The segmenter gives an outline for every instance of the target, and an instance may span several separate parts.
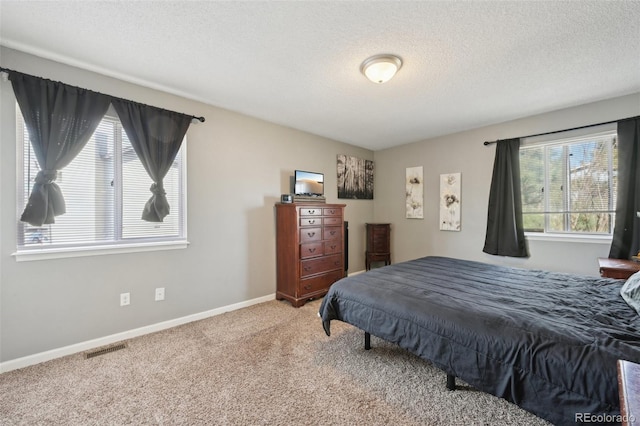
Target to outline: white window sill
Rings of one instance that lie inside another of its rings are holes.
[[[567,234],[532,233],[525,232],[525,239],[533,241],[551,241],[555,242],[586,243],[605,244],[610,245],[612,241],[612,235],[589,235]]]
[[[45,260],[63,258],[67,258],[117,254],[154,251],[184,249],[188,247],[189,242],[184,239],[179,241],[171,241],[148,243],[143,243],[120,245],[111,245],[88,247],[58,248],[50,249],[34,249],[19,251],[12,254],[15,258],[17,262]]]

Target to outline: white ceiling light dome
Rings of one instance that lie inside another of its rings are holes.
[[[384,83],[390,80],[402,66],[402,61],[398,56],[390,54],[381,54],[370,57],[363,62],[360,68],[361,72],[371,81],[378,84]]]

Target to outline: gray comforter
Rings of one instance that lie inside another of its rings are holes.
[[[343,279],[333,285],[321,304],[320,313],[325,331],[329,336],[331,320],[344,321],[385,340],[393,342],[479,389],[515,403],[529,411],[556,424],[575,424],[582,414],[597,415],[607,423],[616,423],[620,414],[616,374],[616,359],[624,359],[640,363],[640,318],[618,294],[623,281],[533,270],[512,268],[442,257],[426,257],[377,269]]]

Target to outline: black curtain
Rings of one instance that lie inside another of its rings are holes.
[[[640,118],[619,121],[617,125],[618,147],[618,183],[615,226],[609,258],[628,259],[633,255],[637,255],[640,248],[640,199],[640,144]]]
[[[150,189],[153,195],[145,205],[142,215],[143,220],[151,222],[161,222],[171,212],[163,185],[163,180],[173,163],[193,117],[186,115],[124,100],[114,99],[112,103],[136,153],[153,182]]]
[[[17,101],[23,115],[33,149],[40,167],[27,204],[20,220],[35,226],[55,223],[55,216],[64,214],[66,210],[64,198],[58,185],[54,182],[57,177],[57,171],[68,165],[84,147],[89,140],[108,109],[110,101],[110,97],[94,92],[12,71],[9,75]]]
[[[489,254],[514,257],[528,257],[524,234],[522,215],[522,206],[520,182],[520,171],[519,156],[520,138],[506,140],[497,141],[492,180],[489,198],[487,228],[483,251]]]

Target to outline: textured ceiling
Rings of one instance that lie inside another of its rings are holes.
[[[163,90],[248,115],[370,149],[376,150],[535,114],[640,91],[640,1],[512,1],[378,2],[348,1],[225,2],[209,1],[0,1],[0,43],[5,46]],[[399,55],[405,63],[394,79],[383,85],[372,84],[358,72],[362,60],[379,52]]]

